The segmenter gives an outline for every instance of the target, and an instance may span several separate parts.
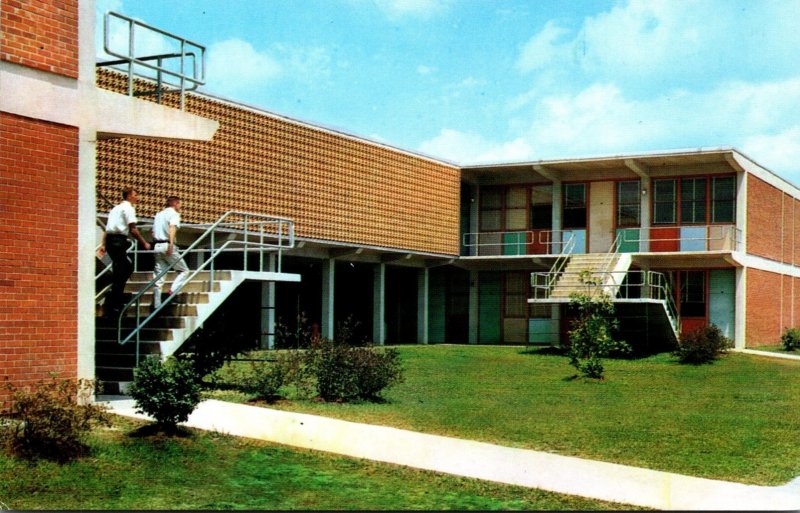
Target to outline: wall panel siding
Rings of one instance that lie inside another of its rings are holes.
[[[593,253],[603,253],[608,251],[612,243],[614,223],[614,192],[615,182],[591,182],[589,196],[589,250]]]
[[[781,226],[777,226],[776,214],[783,211],[782,199],[783,193],[776,188],[750,174],[747,178],[747,202],[749,207],[747,214],[747,252],[759,256],[778,261],[782,260],[783,246]]]
[[[478,343],[498,343],[502,342],[501,323],[501,273],[497,272],[479,272],[479,332]]]
[[[747,273],[746,324],[746,346],[751,347],[778,343],[783,329],[782,320],[782,306],[783,296],[781,292],[782,275],[752,268],[748,268],[745,272]]]
[[[49,377],[52,371],[61,377],[75,378],[77,374],[77,272],[78,178],[78,129],[0,112],[0,208],[3,218],[0,228],[0,238],[3,242],[0,261],[0,381],[7,377],[15,385],[27,385]],[[7,391],[0,386],[0,405],[7,397]]]
[[[368,142],[206,97],[189,96],[186,111],[220,121],[220,127],[212,142],[202,143],[118,139],[98,141],[98,190],[109,198],[117,199],[121,186],[129,184],[139,189],[141,199],[138,210],[143,216],[155,215],[168,194],[177,194],[184,199],[184,218],[187,222],[210,223],[230,209],[289,217],[295,220],[297,234],[302,237],[451,255],[459,254],[459,217],[460,171],[455,167]],[[100,87],[117,90],[123,85],[118,74],[102,71],[97,74]],[[107,210],[106,206],[98,199],[98,209]]]
[[[41,1],[23,0],[1,0],[0,5],[0,60],[6,61],[73,78],[78,78],[78,0]]]

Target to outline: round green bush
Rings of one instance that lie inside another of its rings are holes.
[[[172,358],[163,363],[156,357],[145,359],[134,372],[134,380],[130,386],[129,393],[135,401],[138,412],[146,414],[154,418],[159,428],[165,431],[174,431],[178,423],[186,421],[199,403],[201,390],[200,376],[191,360]]]

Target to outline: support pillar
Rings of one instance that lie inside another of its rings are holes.
[[[428,344],[429,320],[429,268],[422,268],[418,270],[417,291],[417,343],[422,344]]]
[[[479,298],[478,277],[478,271],[469,271],[469,278],[468,319],[469,330],[468,341],[469,344],[478,344],[479,314],[478,302]]]
[[[260,346],[263,349],[275,349],[275,295],[276,283],[272,281],[261,283],[261,317]],[[276,255],[270,254],[268,262],[268,270],[274,273],[276,266]]]
[[[385,276],[386,264],[380,263],[374,267],[373,294],[373,343],[377,345],[384,345],[386,336],[385,317]]]
[[[563,226],[562,217],[562,184],[560,180],[554,180],[552,183],[552,188],[553,192],[552,197],[552,214],[551,225],[552,235],[551,240],[552,244],[549,252],[555,254],[559,254],[563,252],[563,248],[560,244],[563,240],[562,233],[561,231]]]
[[[322,297],[321,320],[320,333],[322,337],[333,339],[334,335],[334,303],[335,281],[335,260],[329,258],[322,261]]]
[[[734,341],[734,347],[738,349],[744,349],[746,345],[746,282],[747,268],[743,267],[735,267],[735,298]]]

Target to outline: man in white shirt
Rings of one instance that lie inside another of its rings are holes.
[[[155,216],[152,230],[155,262],[153,275],[155,279],[163,270],[169,266],[178,273],[167,296],[177,293],[185,283],[189,274],[189,269],[179,252],[175,241],[176,233],[180,226],[181,199],[176,196],[170,196],[166,202],[166,207]],[[153,292],[153,307],[158,308],[161,304],[161,291],[166,276],[162,276],[156,283]]]
[[[138,201],[138,192],[131,187],[127,187],[122,190],[123,201],[114,207],[109,213],[102,243],[98,253],[100,257],[107,252],[112,261],[112,286],[104,305],[104,312],[108,317],[117,314],[124,305],[124,288],[133,270],[133,265],[127,253],[129,246],[128,237],[132,236],[136,239],[144,250],[150,250],[151,246],[142,236],[136,226],[137,220],[134,206]]]

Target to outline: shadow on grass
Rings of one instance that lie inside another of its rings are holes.
[[[529,346],[521,350],[519,354],[530,355],[553,356],[566,356],[566,349],[554,346]]]
[[[139,427],[128,433],[128,436],[132,438],[150,438],[154,437],[175,438],[190,438],[194,436],[190,430],[181,426],[167,427],[162,427],[155,423],[150,423]]]

